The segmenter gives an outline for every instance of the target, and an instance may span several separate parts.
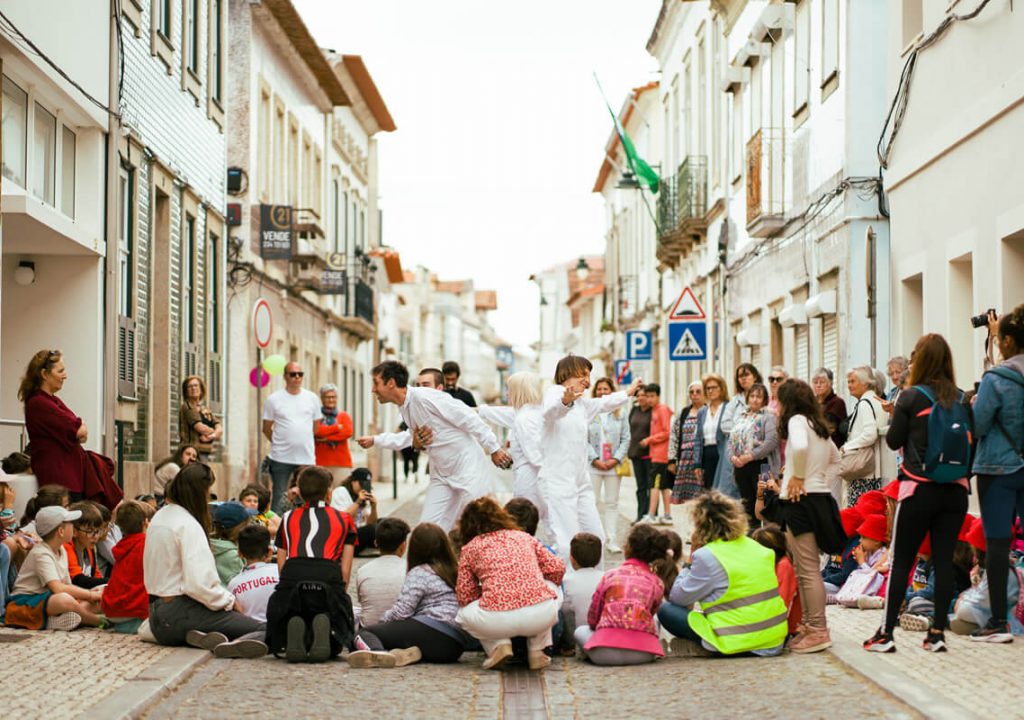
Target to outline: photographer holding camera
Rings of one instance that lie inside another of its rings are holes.
[[[358,540],[355,554],[359,555],[375,547],[376,526],[378,519],[377,502],[372,490],[372,475],[368,468],[356,468],[331,495],[331,507],[346,513],[352,517],[357,528]]]
[[[979,385],[973,408],[975,428],[980,441],[972,470],[977,474],[981,511],[987,545],[986,572],[990,592],[992,616],[988,624],[973,633],[969,639],[981,642],[1012,642],[1012,637],[1007,621],[1007,581],[1009,569],[1009,554],[1015,515],[1019,517],[1024,510],[1024,348],[1024,303],[998,319],[994,310],[990,310],[981,325],[972,317],[974,327],[989,324],[988,346],[997,345],[1004,362],[984,373]]]

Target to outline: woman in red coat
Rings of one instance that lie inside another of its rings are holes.
[[[87,426],[56,395],[62,388],[68,376],[59,350],[41,350],[32,357],[20,385],[18,396],[25,406],[24,413],[31,449],[31,464],[39,485],[56,484],[67,488],[72,502],[83,499],[83,488],[85,452],[82,445],[88,438]]]

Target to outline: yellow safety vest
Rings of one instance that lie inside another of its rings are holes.
[[[690,613],[688,620],[691,627],[698,635],[723,654],[733,654],[777,647],[786,640],[788,611],[779,593],[774,552],[746,536],[729,541],[714,541],[706,546],[724,568],[728,578],[728,588],[723,596],[712,602],[700,602],[701,610]]]

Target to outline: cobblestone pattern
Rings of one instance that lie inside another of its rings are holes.
[[[946,638],[949,649],[947,653],[930,653],[920,648],[924,633],[903,631],[897,627],[894,635],[898,652],[889,654],[869,654],[880,670],[896,670],[935,693],[937,703],[942,703],[944,697],[973,710],[981,717],[1019,717],[1022,711],[1019,676],[1010,669],[1024,666],[1024,643],[1019,638],[1011,644],[976,643],[947,631]],[[881,610],[860,611],[833,606],[828,608],[828,621],[833,643],[859,649],[863,641],[872,635],[881,622]]]
[[[72,717],[95,702],[115,691],[154,663],[171,653],[174,649],[141,642],[134,637],[91,629],[68,632],[45,631],[39,632],[6,629],[0,632],[0,637],[28,637],[22,642],[3,643],[4,665],[10,668],[21,668],[21,673],[9,679],[11,691],[5,694],[4,714],[11,717]]]

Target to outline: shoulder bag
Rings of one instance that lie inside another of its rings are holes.
[[[873,406],[869,401],[859,400],[850,419],[850,428],[852,428],[858,412],[860,404],[865,403],[869,406],[875,419],[876,437],[875,443],[869,446],[852,450],[842,450],[839,463],[839,475],[845,480],[850,481],[873,476],[875,472],[875,461],[876,447],[878,443],[877,428],[877,416]]]

